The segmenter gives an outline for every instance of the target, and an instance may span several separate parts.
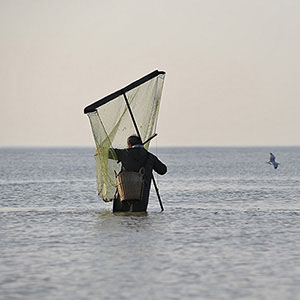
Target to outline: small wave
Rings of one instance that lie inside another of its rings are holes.
[[[92,206],[92,207],[88,206],[84,207],[75,207],[61,206],[57,206],[55,207],[0,207],[0,213],[21,212],[28,212],[57,213],[73,213],[71,214],[78,213],[91,213],[89,212],[95,213],[99,213],[99,208],[97,207]]]
[[[6,180],[0,180],[0,185],[23,185],[40,184],[44,184],[63,183],[69,183],[88,182],[93,182],[96,180],[94,179],[52,179],[50,180],[12,180],[14,181]]]
[[[0,212],[25,212],[32,211],[37,212],[54,211],[58,209],[54,207],[1,207],[0,210]]]

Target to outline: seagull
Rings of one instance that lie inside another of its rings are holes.
[[[279,163],[275,161],[275,157],[273,153],[270,153],[270,159],[268,163],[267,161],[268,164],[273,165],[275,169],[277,169],[279,164]]]

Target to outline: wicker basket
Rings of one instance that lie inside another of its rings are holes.
[[[130,172],[124,171],[120,173],[116,176],[117,185],[118,187],[118,191],[120,198],[121,201],[128,200],[140,200],[143,186],[144,169],[142,167],[139,172]]]

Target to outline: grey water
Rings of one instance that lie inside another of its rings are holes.
[[[165,211],[161,213],[155,190],[151,191],[148,214],[112,214],[112,203],[104,203],[97,195],[94,162],[94,148],[0,148],[0,300],[17,299],[185,299],[300,299],[300,147],[273,147],[215,148],[203,147],[198,148],[155,148],[152,152],[168,165],[168,174],[156,177]],[[278,170],[267,164],[269,152],[273,152],[280,163]]]

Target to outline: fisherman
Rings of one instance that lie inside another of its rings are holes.
[[[121,201],[119,195],[117,194],[113,202],[113,212],[124,212],[128,211],[137,212],[143,212],[147,210],[148,202],[149,198],[152,175],[153,170],[157,172],[158,174],[163,175],[167,172],[167,166],[163,163],[154,155],[146,150],[143,145],[141,138],[135,135],[133,135],[127,138],[127,149],[113,149],[117,156],[118,161],[122,163],[121,171],[134,172],[139,172],[142,167],[145,171],[144,174],[143,187],[142,192],[141,199],[137,200]],[[114,156],[110,151],[110,157]]]

